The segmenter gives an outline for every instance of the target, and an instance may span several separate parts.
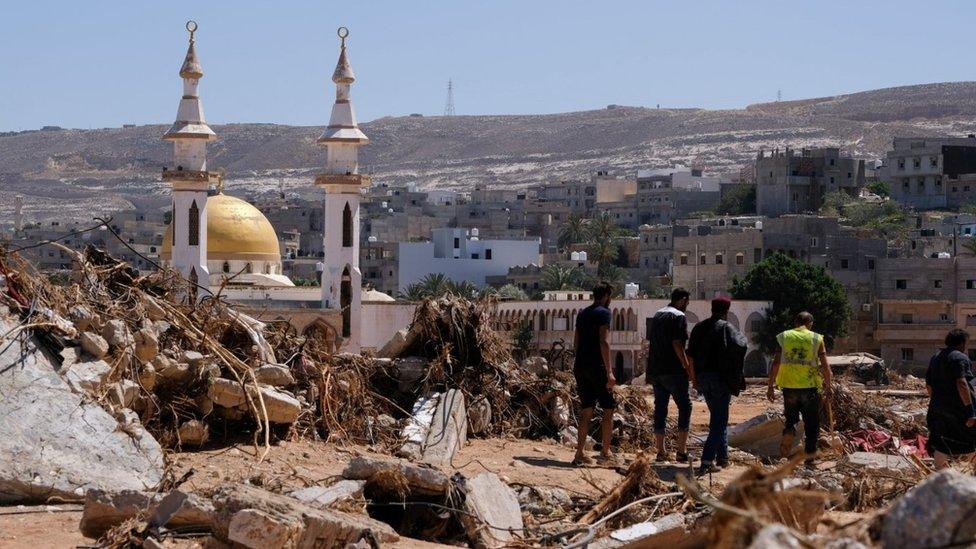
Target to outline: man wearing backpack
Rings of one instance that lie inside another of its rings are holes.
[[[693,365],[700,393],[704,396],[710,414],[708,435],[704,445],[698,475],[719,471],[728,464],[728,449],[727,430],[731,397],[740,393],[746,387],[743,372],[744,357],[747,349],[747,339],[727,321],[731,300],[726,297],[715,297],[711,303],[711,317],[695,325],[690,336],[687,354]]]

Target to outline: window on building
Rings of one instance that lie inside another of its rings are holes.
[[[476,260],[480,258],[480,254],[476,253],[472,253],[471,255],[471,259]]]
[[[736,265],[743,265],[744,263],[744,254],[742,253],[737,253],[736,256]]]
[[[719,265],[723,264],[723,254],[720,253],[715,255],[715,264]]]
[[[843,269],[848,269],[849,267],[849,260],[847,259],[841,259],[840,264],[840,268]]]
[[[492,249],[488,248],[490,249],[485,249],[485,260],[491,260],[492,258]]]
[[[700,263],[701,265],[705,265],[706,263],[706,256],[705,254],[701,254],[700,257]]]
[[[754,248],[754,262],[757,263],[761,261],[762,259],[762,252],[761,248]]]
[[[832,175],[829,179],[831,184],[833,184],[835,183],[835,179]]]
[[[920,194],[924,192],[925,188],[925,179],[923,178],[919,178],[918,183],[918,187],[917,192]]]
[[[976,289],[976,279],[970,279],[966,280],[966,289],[969,290]]]
[[[909,313],[903,313],[901,316],[901,323],[904,324],[912,324],[913,322],[913,314]]]
[[[905,361],[914,361],[914,348],[901,348],[901,359]]]
[[[895,286],[897,290],[898,289],[902,290],[907,289],[907,279],[898,279],[897,278]]]
[[[943,287],[943,282],[941,279],[937,279],[933,281],[933,287],[939,289]]]
[[[682,265],[687,265],[688,263],[688,255],[686,254],[681,254],[679,260],[679,264]]]
[[[225,261],[224,261],[222,265],[222,270],[225,274],[230,272],[230,266],[229,262]]]
[[[910,183],[908,177],[903,180],[902,186],[903,190],[907,192],[908,191],[910,190]]]
[[[940,322],[946,322],[950,319],[949,318],[948,314],[944,313],[943,313],[939,315]]]
[[[872,257],[867,260],[867,265],[869,270],[874,270],[875,268],[875,261]]]
[[[193,246],[199,246],[200,217],[199,210],[195,200],[191,204],[188,214],[189,215],[188,224],[188,245]]]
[[[353,224],[351,208],[347,201],[343,210],[342,217],[342,247],[353,247]]]
[[[938,157],[934,156],[930,158],[930,167],[935,168],[939,167],[938,166]]]
[[[453,248],[455,249],[459,249],[460,245],[460,239],[456,237],[453,240]]]
[[[813,247],[817,247],[819,244],[819,239],[816,237],[811,237],[810,240],[810,246]]]
[[[920,158],[917,157],[913,159],[913,166],[915,169],[919,169],[921,165],[921,161]]]
[[[969,192],[970,191],[970,187],[969,185],[965,185],[963,188],[964,193],[965,192]]]
[[[847,179],[852,179],[852,172],[848,172],[847,175]]]
[[[934,180],[935,186],[937,189],[941,189],[942,187],[942,182],[941,178],[937,177]]]
[[[898,169],[900,170],[904,170],[905,168],[905,160],[903,159],[899,159],[898,162]]]
[[[253,267],[251,262],[247,262],[245,266],[245,273],[250,274],[253,272]]]

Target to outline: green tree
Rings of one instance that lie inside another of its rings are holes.
[[[611,241],[617,237],[622,235],[622,230],[618,227],[610,214],[605,211],[591,220],[589,224],[589,242]]]
[[[823,200],[823,204],[820,210],[820,214],[832,216],[842,216],[849,205],[854,201],[850,195],[842,191],[835,191],[826,194]]]
[[[604,240],[596,240],[588,245],[589,251],[588,259],[597,263],[599,269],[609,265],[613,265],[617,259],[619,254],[619,246],[612,240]]]
[[[500,299],[506,300],[523,301],[529,300],[529,297],[525,291],[519,287],[513,284],[506,284],[497,289],[496,295]]]
[[[516,327],[512,335],[513,351],[517,359],[521,360],[528,356],[533,336],[531,321],[527,319],[523,319]]]
[[[824,335],[828,348],[832,347],[835,339],[846,335],[852,314],[846,293],[842,285],[833,278],[821,267],[816,267],[780,254],[773,254],[751,268],[742,279],[733,279],[731,293],[735,299],[769,301],[773,304],[767,312],[767,318],[756,339],[761,348],[769,354],[776,348],[775,336],[782,331],[793,327],[793,319],[799,312],[808,311],[815,317],[815,330]]]
[[[881,181],[877,181],[867,185],[867,190],[872,193],[878,196],[883,197],[889,197],[891,193],[889,184]]]
[[[741,184],[733,186],[722,196],[716,209],[716,213],[723,215],[741,215],[754,214],[756,211],[756,185]]]
[[[557,244],[559,248],[563,250],[567,249],[573,244],[586,242],[589,238],[589,220],[574,212],[570,214],[567,219],[560,228],[557,238]]]
[[[548,265],[541,270],[540,277],[540,286],[545,291],[568,290],[573,290],[580,289],[583,281],[583,273],[579,268],[560,265]]]
[[[967,203],[962,205],[961,205],[959,209],[960,213],[963,213],[976,215],[976,203]]]

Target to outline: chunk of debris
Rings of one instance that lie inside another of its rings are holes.
[[[729,445],[761,457],[779,457],[782,434],[785,424],[783,417],[774,413],[767,412],[754,417],[746,421],[729,428],[728,435]],[[794,437],[794,447],[799,445],[803,441],[803,421],[797,423],[796,428],[797,436]]]
[[[450,389],[440,397],[433,415],[433,420],[425,443],[421,461],[439,467],[449,466],[454,455],[466,439],[467,431],[467,416],[464,395],[460,390]]]
[[[313,547],[344,547],[349,543],[355,543],[365,535],[371,535],[379,543],[390,543],[398,540],[400,536],[388,525],[365,516],[314,507],[289,496],[276,494],[248,485],[224,485],[215,490],[212,499],[215,507],[214,534],[220,540],[255,549]]]
[[[148,363],[159,353],[159,343],[155,334],[150,328],[143,328],[135,332],[134,336],[135,350],[135,355],[138,360],[143,363]]]
[[[96,359],[101,359],[109,352],[109,343],[101,336],[91,332],[83,332],[79,337],[79,342],[82,348],[87,354]]]
[[[478,547],[494,548],[506,546],[515,539],[516,535],[521,535],[523,524],[520,506],[515,492],[494,473],[484,472],[464,482],[463,489],[465,496],[464,508],[468,514],[462,515],[461,521],[472,544]]]
[[[976,499],[976,478],[951,469],[945,469],[929,476],[892,504],[882,519],[881,540],[884,547],[938,547],[969,546],[976,537],[976,521],[972,520],[973,503]]]
[[[798,540],[791,530],[781,524],[771,524],[762,528],[754,538],[747,549],[802,549],[806,546]]]
[[[364,487],[367,481],[359,480],[347,480],[343,479],[329,486],[315,486],[291,492],[290,496],[306,503],[319,507],[326,507],[337,501],[362,497]]]
[[[428,361],[421,357],[407,357],[395,361],[396,371],[396,378],[398,381],[398,387],[401,392],[409,392],[414,389],[427,372],[428,365]]]
[[[240,382],[222,378],[214,379],[208,391],[208,397],[212,400],[215,405],[221,406],[227,408],[233,408],[245,404],[247,399],[245,391]]]
[[[266,384],[276,387],[283,387],[293,385],[296,381],[287,366],[276,364],[265,364],[253,370],[254,375],[258,383]]]
[[[491,424],[492,420],[492,411],[490,401],[486,398],[480,398],[469,405],[467,410],[468,418],[468,428],[470,433],[476,435],[481,434],[487,430]]]
[[[542,376],[549,372],[548,362],[543,356],[532,356],[524,358],[520,364],[521,368],[533,375]]]
[[[883,471],[897,474],[916,470],[915,467],[911,461],[905,457],[900,455],[894,455],[866,452],[855,452],[845,456],[840,462],[844,465],[856,468],[877,471]]]
[[[101,335],[110,346],[114,348],[127,349],[134,344],[134,339],[124,321],[120,319],[115,319],[107,321],[102,329]]]
[[[689,540],[694,534],[687,529],[684,513],[673,513],[655,520],[635,524],[612,532],[608,537],[600,539],[589,546],[593,549],[610,549],[639,543],[639,547],[661,547],[678,546]]]
[[[294,423],[297,419],[301,411],[301,406],[298,400],[289,393],[283,390],[267,386],[262,386],[258,389],[260,393],[268,419],[272,423]],[[258,400],[253,385],[247,388],[255,394],[252,398],[256,401]]]
[[[94,360],[85,362],[78,362],[71,365],[66,369],[62,368],[61,372],[64,379],[74,392],[81,394],[94,395],[98,390],[105,379],[111,371],[111,366],[103,360]]]
[[[144,511],[151,513],[164,498],[165,494],[130,490],[111,492],[103,490],[89,490],[86,494],[80,526],[81,533],[87,537],[98,539],[108,530]],[[210,501],[194,494],[185,494],[186,498],[180,507],[164,524],[170,528],[192,528],[211,529],[213,522],[214,507]]]
[[[430,396],[418,398],[414,405],[410,416],[407,420],[402,430],[402,437],[404,441],[397,454],[415,461],[421,460],[434,417],[434,414],[441,395],[436,393]]]
[[[406,328],[403,328],[394,333],[393,337],[377,352],[377,356],[383,358],[396,358],[400,356],[416,341],[417,333],[411,331]]]
[[[163,460],[161,448],[151,436],[136,438],[119,429],[119,422],[99,406],[83,401],[58,374],[46,355],[39,349],[36,339],[25,337],[22,345],[7,345],[0,350],[0,364],[9,365],[0,372],[0,425],[0,502],[21,502],[44,501],[53,496],[72,499],[81,496],[89,489],[144,490],[158,484],[162,478]],[[0,334],[12,330],[17,324],[6,318],[0,318]]]
[[[186,446],[203,446],[209,439],[209,425],[199,420],[194,419],[183,422],[178,429],[180,444]]]
[[[432,467],[417,465],[394,458],[362,456],[358,456],[348,463],[342,474],[344,478],[352,480],[369,480],[379,473],[388,473],[396,471],[402,474],[411,490],[425,495],[441,495],[446,494],[450,487],[450,479],[446,474]]]

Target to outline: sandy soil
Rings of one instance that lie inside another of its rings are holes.
[[[221,448],[175,454],[171,457],[176,477],[191,473],[183,488],[192,491],[206,493],[225,483],[249,482],[274,491],[286,491],[329,482],[340,473],[349,459],[361,453],[370,454],[370,448],[357,446],[341,448],[321,442],[282,442],[273,447],[265,460],[258,463],[253,446],[241,444]],[[595,497],[612,488],[621,477],[617,470],[604,467],[577,468],[570,465],[574,450],[553,441],[536,441],[516,439],[470,440],[454,458],[453,468],[469,476],[486,470],[494,472],[510,484],[544,485],[562,488],[575,495]],[[79,505],[58,505],[51,507],[0,507],[0,548],[72,547],[93,543],[78,532],[81,513]],[[741,422],[766,410],[769,405],[762,397],[762,388],[750,387],[732,406],[731,424]],[[718,492],[745,467],[734,465],[704,481],[709,490]],[[708,419],[707,408],[703,401],[695,401],[692,419],[692,433],[704,437]],[[655,464],[656,471],[664,480],[672,480],[681,467],[669,464]],[[633,453],[621,456],[625,463],[634,458]],[[671,416],[677,413],[672,404]]]

